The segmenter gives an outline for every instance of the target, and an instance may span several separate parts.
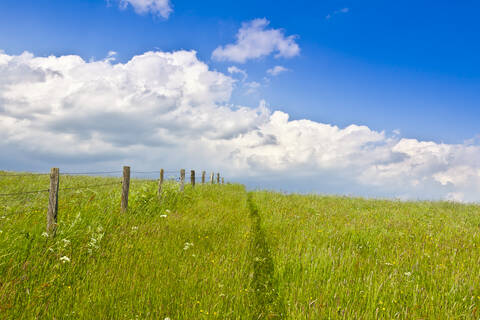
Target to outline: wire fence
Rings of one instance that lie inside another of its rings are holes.
[[[36,194],[48,194],[47,231],[52,231],[56,226],[58,207],[58,199],[60,191],[72,191],[97,188],[118,185],[122,185],[121,211],[126,212],[128,208],[128,198],[130,182],[150,180],[153,182],[158,182],[158,194],[161,195],[163,183],[167,181],[172,181],[179,184],[179,191],[183,193],[184,185],[191,183],[193,188],[197,184],[218,183],[216,184],[224,183],[224,178],[220,179],[220,173],[215,174],[212,172],[209,176],[204,170],[201,175],[197,175],[194,170],[187,173],[184,169],[180,170],[148,170],[130,171],[130,167],[124,167],[124,170],[100,171],[70,172],[60,172],[58,168],[52,168],[51,173],[35,172],[21,173],[0,171],[0,190],[2,190],[2,182],[10,186],[13,183],[9,180],[1,180],[5,178],[13,177],[18,178],[39,177],[49,177],[50,183],[50,187],[41,189],[0,193],[0,204],[10,198],[14,197],[18,197],[24,204],[34,200],[32,196]],[[68,185],[71,180],[68,178],[83,176],[94,178],[104,179],[119,178],[121,173],[123,179],[107,182],[93,181],[94,183],[72,186]],[[0,214],[1,218],[17,214],[22,212],[19,211]],[[129,180],[133,175],[133,181]],[[20,184],[16,186],[24,186]]]

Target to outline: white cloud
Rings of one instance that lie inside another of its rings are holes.
[[[346,7],[335,11],[332,13],[327,15],[326,18],[327,20],[332,18],[333,15],[348,13],[350,10],[350,9]]]
[[[274,67],[267,70],[267,73],[271,75],[272,76],[276,76],[282,73],[287,71],[290,70],[282,66],[277,65],[277,66]]]
[[[244,87],[246,88],[245,94],[252,94],[257,92],[258,88],[262,87],[261,86],[261,84],[255,81],[250,81],[252,82],[248,82],[244,83]]]
[[[169,16],[173,11],[170,0],[120,0],[120,7],[124,9],[129,5],[133,7],[136,13],[141,14],[145,14],[150,13],[154,15],[164,17],[162,18],[168,19]]]
[[[283,190],[327,192],[371,196],[390,196],[411,199],[421,198],[480,201],[480,146],[471,142],[464,144],[445,144],[401,138],[398,134],[389,135],[372,130],[365,126],[351,125],[345,128],[307,120],[290,120],[287,113],[272,110],[263,101],[255,108],[229,105],[229,101],[235,80],[225,74],[211,70],[190,51],[148,52],[134,57],[126,63],[113,63],[109,60],[87,62],[77,56],[36,57],[27,52],[16,57],[0,52],[0,168],[44,170],[57,164],[62,169],[114,169],[129,163],[134,170],[167,168],[176,170],[180,167],[220,171],[233,181],[247,182],[262,187],[275,187]]]
[[[103,60],[106,61],[114,62],[116,59],[117,52],[113,51],[109,51],[106,58]]]
[[[295,36],[285,36],[284,31],[280,29],[267,28],[270,22],[264,18],[262,19],[255,19],[251,21],[243,23],[236,36],[236,43],[217,47],[212,54],[213,59],[221,61],[231,61],[243,63],[250,59],[257,59],[275,53],[275,57],[291,58],[299,54],[300,50],[299,46],[295,41]]]
[[[231,74],[238,74],[242,75],[242,81],[245,81],[248,76],[247,72],[246,71],[235,66],[231,66],[226,70]]]

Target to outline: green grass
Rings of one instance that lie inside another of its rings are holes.
[[[187,185],[184,193],[179,193],[177,183],[166,182],[160,202],[155,181],[131,180],[129,212],[120,213],[121,185],[76,189],[82,186],[120,181],[116,178],[72,177],[61,176],[60,188],[74,188],[60,191],[58,225],[55,237],[44,234],[48,193],[11,197],[0,197],[0,319],[7,319],[177,319],[480,319],[480,291],[480,206],[440,202],[403,202],[315,196],[287,195],[260,191],[247,193],[242,185]],[[12,177],[0,177],[0,193],[48,189],[48,176]]]

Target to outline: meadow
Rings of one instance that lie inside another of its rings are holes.
[[[111,185],[83,188],[88,185],[99,185],[120,181],[113,177],[61,176],[60,182],[58,226],[55,235],[45,233],[48,193],[0,197],[0,319],[336,319],[480,319],[480,206],[445,202],[408,202],[311,195],[284,194],[265,191],[248,192],[239,184],[186,186],[182,194],[175,181],[166,181],[159,199],[156,181],[132,179],[128,213],[120,212],[121,185]],[[48,189],[48,176],[7,176],[0,177],[0,194]]]

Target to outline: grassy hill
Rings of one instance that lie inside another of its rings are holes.
[[[160,201],[156,181],[132,180],[130,190],[130,207],[127,213],[119,212],[121,185],[82,187],[119,181],[114,178],[78,177],[60,176],[60,190],[58,226],[55,237],[45,233],[48,193],[0,197],[0,318],[11,319],[197,319],[399,319],[480,318],[480,206],[449,203],[381,201],[336,197],[289,195],[261,191],[247,193],[242,185],[187,185],[184,193],[179,193],[175,182],[166,182]],[[48,189],[48,176],[2,176],[0,180],[0,194]]]

